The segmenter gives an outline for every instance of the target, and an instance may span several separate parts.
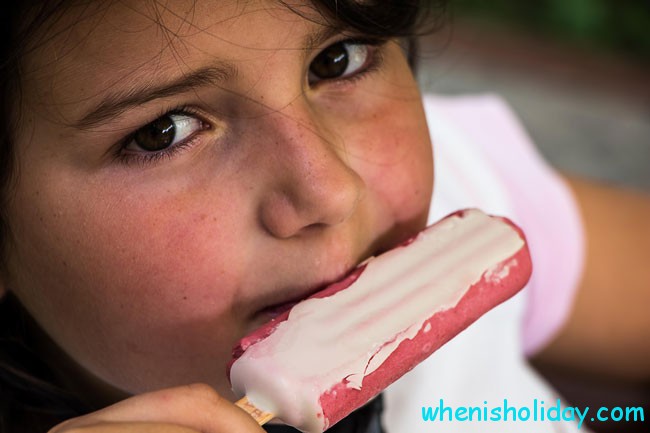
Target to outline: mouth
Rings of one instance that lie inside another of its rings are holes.
[[[310,293],[315,293],[319,290],[315,290],[306,295],[271,304],[256,311],[253,315],[251,320],[245,330],[244,335],[247,335],[269,322],[273,321],[289,311],[297,304],[312,295]],[[320,290],[323,287],[319,287]]]
[[[334,284],[344,280],[375,255],[371,255],[353,266],[346,266],[342,272],[338,272],[334,278],[329,278],[321,281],[315,284],[303,286],[303,288],[294,288],[276,291],[276,293],[282,293],[287,295],[278,295],[277,300],[273,300],[255,313],[255,322],[261,324],[268,322],[285,313],[297,304],[306,299],[322,291],[326,288]]]
[[[297,304],[306,299],[322,291],[328,287],[345,280],[350,277],[371,258],[375,257],[400,245],[405,245],[411,242],[415,237],[415,235],[409,235],[408,237],[399,239],[396,244],[392,238],[388,243],[387,239],[383,239],[375,243],[362,254],[355,262],[342,265],[339,269],[326,276],[304,285],[284,287],[272,291],[272,296],[261,302],[261,308],[257,309],[253,316],[253,328],[260,326],[284,314]]]
[[[270,320],[275,318],[289,310],[303,299],[302,297],[301,299],[293,300],[280,303],[269,306],[264,308],[257,313],[256,316],[262,316]]]

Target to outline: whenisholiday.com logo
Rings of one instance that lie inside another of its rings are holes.
[[[445,404],[444,399],[440,399],[438,406],[422,406],[422,420],[426,422],[509,422],[513,421],[526,422],[577,422],[580,429],[586,419],[595,422],[613,421],[618,422],[645,422],[645,412],[643,407],[589,407],[563,406],[560,399],[553,402],[546,402],[542,400],[534,399],[530,405],[510,405],[507,398],[497,405],[489,404],[484,400],[482,405],[474,406],[453,406]]]

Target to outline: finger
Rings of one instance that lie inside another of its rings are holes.
[[[100,423],[82,426],[74,426],[70,425],[65,429],[65,433],[202,433],[192,428],[176,425],[163,423],[149,422],[111,422],[107,423]]]
[[[146,393],[135,396],[96,412],[70,421],[76,427],[91,426],[100,423],[115,423],[152,422],[173,424],[190,428],[203,433],[218,433],[235,431],[243,433],[260,433],[264,432],[254,420],[242,410],[221,396],[209,386],[201,384],[195,384]],[[70,428],[70,424],[64,423],[60,428]],[[57,433],[67,431],[54,429],[50,433]]]

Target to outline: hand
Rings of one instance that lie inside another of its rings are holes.
[[[207,385],[197,384],[152,392],[135,396],[103,409],[84,416],[68,420],[54,427],[47,433],[228,433],[232,432],[245,433],[260,433],[264,432],[252,418],[241,409],[222,397]]]

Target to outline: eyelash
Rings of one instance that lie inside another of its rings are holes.
[[[326,79],[312,85],[310,87],[315,88],[324,85],[336,83],[354,83],[363,79],[380,69],[383,63],[384,59],[382,48],[388,43],[388,39],[356,38],[345,39],[331,43],[323,49],[326,49],[333,45],[340,43],[366,45],[370,48],[369,53],[369,62],[362,70],[344,77],[330,79]]]
[[[157,163],[163,160],[168,160],[185,150],[189,149],[199,139],[202,132],[210,129],[210,124],[201,117],[197,110],[186,105],[180,105],[160,111],[158,115],[140,127],[120,141],[116,152],[114,156],[116,161],[125,165],[131,165],[136,164],[142,167]],[[131,141],[139,130],[160,118],[173,115],[182,115],[196,118],[201,124],[202,128],[191,135],[182,141],[159,151],[151,152],[144,151],[139,153],[126,151],[126,147]]]

